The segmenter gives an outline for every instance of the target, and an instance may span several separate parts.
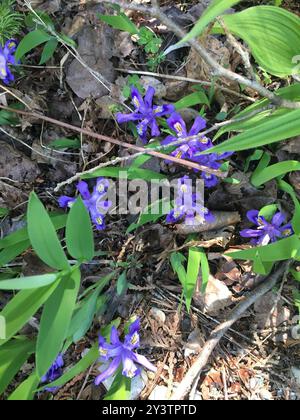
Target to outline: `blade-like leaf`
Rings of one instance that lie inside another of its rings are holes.
[[[67,220],[66,231],[66,242],[68,251],[70,255],[74,258],[78,260],[84,260],[89,261],[93,259],[95,251],[94,250],[94,246],[93,231],[90,216],[80,196],[72,206]]]
[[[130,378],[126,377],[127,376],[122,375],[122,371],[123,370],[119,369],[109,390],[106,395],[105,394],[104,400],[129,400],[131,388],[131,382]]]
[[[31,400],[34,398],[34,394],[37,387],[39,383],[39,379],[35,372],[33,372],[28,378],[19,385],[13,393],[9,396],[8,400]]]
[[[273,143],[296,136],[300,134],[300,109],[296,109],[282,115],[277,116],[276,119],[266,117],[264,121],[255,127],[235,136],[228,140],[202,153],[202,154],[213,153],[222,153],[226,151],[240,151],[259,147]]]
[[[192,29],[180,42],[180,44],[185,42],[200,35],[208,24],[227,10],[239,2],[241,0],[212,0],[211,4],[205,11],[201,17]]]
[[[55,231],[55,229],[48,214],[43,205],[35,193],[33,191],[30,195],[27,214],[28,232],[29,238],[36,253],[46,264],[55,269],[61,269],[59,270],[69,269],[69,264]]]
[[[300,36],[300,20],[298,16],[282,8],[271,6],[255,6],[244,10],[241,12],[222,16],[223,21],[230,32],[241,38],[248,44],[255,59],[260,66],[270,74],[280,77],[285,77],[294,74],[300,74],[300,68],[299,64],[300,60],[299,52]],[[223,32],[223,28],[218,23],[214,28],[214,33]]]
[[[184,292],[186,303],[187,309],[189,312],[192,298],[198,278],[200,268],[200,264],[202,256],[201,255],[201,251],[197,248],[191,248],[189,250],[188,258],[187,271],[186,278],[184,286]]]
[[[20,60],[26,53],[38,46],[48,41],[52,38],[52,35],[50,35],[46,32],[40,29],[37,29],[29,33],[23,38],[19,44],[17,49],[15,55],[16,60]]]
[[[16,339],[11,340],[0,348],[0,395],[1,395],[17,373],[22,366],[28,358],[34,351],[35,346],[35,342],[24,337],[19,337]]]
[[[58,285],[58,280],[52,284],[38,289],[27,290],[23,290],[17,293],[8,303],[0,313],[0,316],[4,317],[6,324],[6,338],[0,340],[0,345],[2,345],[6,342],[19,331],[46,301]]]
[[[28,277],[15,278],[6,280],[0,281],[0,290],[19,290],[34,289],[47,286],[53,283],[57,278],[57,273],[47,274]]]
[[[45,45],[42,54],[39,64],[42,65],[46,63],[49,59],[51,59],[58,45],[58,40],[54,37],[53,36]]]
[[[37,372],[40,378],[46,373],[62,348],[63,343],[66,338],[69,327],[75,306],[80,284],[80,270],[77,268],[61,279],[59,284],[54,292],[45,304],[41,319],[39,332],[37,342],[36,361]]]
[[[253,174],[252,179],[251,177],[251,182],[254,186],[258,187],[273,179],[286,174],[293,171],[300,171],[300,162],[296,161],[283,161],[267,167],[257,173]]]

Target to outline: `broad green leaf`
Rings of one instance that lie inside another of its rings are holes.
[[[285,161],[274,164],[265,168],[257,173],[253,174],[251,178],[251,182],[254,186],[258,187],[264,184],[273,179],[281,176],[293,171],[300,171],[300,161],[295,161],[289,160],[291,161]]]
[[[69,327],[75,306],[80,284],[80,270],[77,268],[61,279],[56,289],[46,303],[44,307],[41,319],[39,332],[37,340],[36,361],[37,374],[41,377],[47,372],[61,350],[65,339],[66,339]]]
[[[294,213],[292,220],[292,223],[293,229],[295,233],[296,234],[300,236],[300,203],[296,194],[292,186],[286,182],[282,180],[278,180],[278,187],[290,195],[294,203],[295,208]]]
[[[291,269],[290,272],[293,276],[293,277],[296,281],[300,282],[300,272],[293,269]]]
[[[125,174],[126,174],[128,179],[143,179],[147,181],[159,181],[166,178],[166,176],[150,170],[133,167],[126,167],[122,168],[118,167],[108,167],[101,169],[97,170],[93,173],[82,176],[83,179],[90,179],[99,177],[104,176],[104,177],[119,178]]]
[[[176,110],[180,110],[180,109],[192,107],[199,104],[204,104],[208,106],[210,105],[207,97],[204,92],[200,91],[198,91],[184,97],[178,101],[174,104]]]
[[[258,174],[267,167],[271,160],[271,157],[269,153],[265,152],[264,152],[259,162],[252,175],[251,181],[257,174]]]
[[[28,232],[30,241],[34,250],[41,260],[54,269],[61,269],[59,270],[69,269],[69,264],[55,231],[55,229],[48,214],[43,205],[35,193],[33,191],[30,195],[27,214]]]
[[[59,138],[49,143],[48,147],[55,149],[65,149],[67,148],[72,149],[76,149],[80,148],[80,140],[77,138],[71,139],[73,138]]]
[[[229,256],[235,259],[248,260],[248,259],[253,261],[258,256],[260,257],[261,261],[266,262],[280,261],[299,257],[300,249],[300,238],[296,235],[292,235],[292,236],[282,239],[274,243],[265,246],[255,247],[247,250],[225,253]]]
[[[8,400],[33,400],[35,391],[39,383],[39,379],[35,372],[33,372],[28,378],[19,385],[13,393],[9,396]]]
[[[104,400],[123,400],[128,401],[130,397],[131,385],[131,379],[123,375],[122,376],[122,371],[120,368],[117,372],[113,382],[109,390],[106,395],[105,394]]]
[[[260,66],[268,73],[282,78],[294,74],[300,74],[299,56],[300,34],[300,20],[298,16],[284,9],[272,6],[257,6],[245,9],[241,12],[222,16],[225,25],[231,33],[241,38],[248,44],[255,59]],[[215,33],[223,33],[223,28],[217,23],[212,31]]]
[[[2,266],[8,263],[13,260],[19,255],[23,253],[25,251],[30,247],[30,241],[28,240],[24,240],[26,241],[19,242],[15,244],[5,248],[1,251],[0,252],[0,266]]]
[[[139,30],[136,26],[124,13],[121,13],[117,16],[113,16],[98,14],[98,17],[103,21],[111,26],[115,29],[116,29],[130,33],[132,35],[136,34],[140,31]]]
[[[237,135],[226,141],[200,154],[215,153],[222,153],[226,151],[238,151],[256,148],[296,136],[300,134],[300,109],[290,110],[286,113],[275,118],[266,117],[264,121],[256,126],[242,133]]]
[[[0,249],[3,248],[12,247],[10,246],[15,245],[18,243],[23,242],[29,239],[27,228],[27,227],[20,229],[10,234],[2,239],[0,239]],[[56,230],[58,230],[66,226],[67,215],[63,214],[52,214],[50,213],[49,215],[54,226]]]
[[[268,109],[244,120],[226,125],[220,129],[214,139],[215,140],[225,133],[232,131],[244,131],[256,127],[263,122],[267,117],[269,121],[276,120],[278,116],[291,112],[287,109]],[[295,83],[291,85],[280,89],[275,92],[278,97],[292,101],[300,101],[300,83]],[[246,108],[242,111],[235,115],[235,119],[240,119],[252,114],[256,111],[260,110],[269,106],[271,101],[268,99],[262,99],[257,101]]]
[[[170,261],[173,269],[177,274],[181,284],[182,284],[183,288],[186,282],[186,272],[185,268],[183,264],[186,260],[186,259],[183,254],[182,254],[178,252],[173,252],[170,257]]]
[[[19,290],[34,289],[46,286],[53,283],[57,279],[58,273],[54,273],[52,274],[47,274],[28,277],[15,278],[11,279],[0,281],[0,290]]]
[[[20,337],[11,340],[2,346],[0,348],[0,395],[1,395],[28,358],[34,351],[35,346],[35,342],[24,337]]]
[[[270,204],[272,205],[267,205],[260,209],[259,214],[259,216],[261,216],[265,218],[265,219],[269,221],[273,216],[277,210],[278,208],[276,204]]]
[[[0,208],[0,218],[7,216],[9,213],[9,209],[1,207]]]
[[[249,168],[251,162],[255,161],[260,160],[264,152],[260,149],[256,149],[246,160],[244,168],[244,172],[247,172]]]
[[[26,53],[40,45],[48,41],[52,38],[52,35],[50,35],[46,32],[40,29],[37,29],[27,34],[20,42],[17,48],[15,55],[16,60],[20,60]]]
[[[72,206],[69,213],[66,226],[66,243],[69,254],[74,258],[81,261],[85,260],[88,261],[92,260],[95,254],[94,245],[93,231],[90,216],[83,202],[81,197],[79,197]]]
[[[24,290],[17,293],[6,305],[0,313],[0,316],[4,317],[6,321],[6,338],[1,340],[0,341],[0,345],[2,345],[6,342],[18,332],[47,300],[51,295],[57,286],[59,281],[57,281],[49,285],[38,289]]]
[[[220,16],[223,12],[240,2],[240,0],[212,0],[211,4],[209,5],[193,28],[180,42],[181,43],[186,42],[191,39],[199,36],[210,22],[212,22],[216,17]]]
[[[118,277],[117,284],[117,292],[118,296],[121,296],[128,288],[127,275],[126,271],[122,271],[124,272]]]
[[[58,45],[58,40],[54,37],[53,36],[45,45],[42,54],[39,64],[40,65],[41,65],[45,64],[48,60],[52,58]]]
[[[184,287],[184,292],[187,309],[189,312],[190,308],[191,302],[193,296],[199,273],[201,260],[202,259],[201,252],[198,248],[193,248],[193,247],[189,249],[187,269],[186,277]]]
[[[202,248],[198,248],[201,258],[200,264],[201,264],[202,285],[202,293],[204,293],[206,289],[207,285],[209,281],[210,269],[208,259],[206,255],[205,250]]]

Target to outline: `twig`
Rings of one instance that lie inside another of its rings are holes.
[[[254,103],[255,99],[251,97],[222,86],[216,83],[211,82],[197,79],[189,78],[181,76],[161,74],[162,73],[156,73],[147,71],[143,71],[133,70],[129,69],[115,68],[115,70],[128,74],[135,74],[165,79],[181,81],[191,83],[199,84],[207,86],[213,86],[217,89],[219,89],[225,92],[243,99]]]
[[[248,87],[257,92],[262,96],[267,98],[274,104],[281,107],[292,109],[300,109],[300,102],[294,102],[283,98],[270,91],[256,81],[247,78],[232,71],[225,68],[217,62],[199,42],[195,39],[191,39],[186,42],[196,50],[196,51],[202,58],[212,69],[212,75],[225,78],[241,84]],[[138,4],[126,2],[122,0],[110,0],[106,1],[102,0],[98,0],[98,3],[105,3],[116,4],[125,9],[138,11],[156,18],[162,23],[166,25],[168,29],[172,31],[179,39],[183,39],[187,34],[185,31],[163,13],[157,3],[156,1],[153,7],[143,6]]]
[[[226,173],[218,170],[212,169],[202,165],[189,161],[164,154],[151,149],[148,149],[125,142],[109,137],[95,133],[87,129],[84,129],[67,123],[36,113],[31,113],[24,111],[15,109],[0,105],[0,108],[15,113],[29,117],[33,117],[65,128],[70,130],[75,131],[100,140],[114,144],[146,154],[157,157],[161,159],[171,161],[175,163],[189,168],[198,170],[213,174],[221,178],[226,177]],[[72,182],[70,179],[56,187],[55,191],[58,191],[61,187],[61,186]],[[85,173],[91,173],[97,169],[93,168]]]
[[[26,102],[13,92],[9,89],[6,87],[2,85],[0,85],[0,88],[6,93],[10,94],[12,96],[20,102],[27,108],[31,111],[32,111],[32,109]]]
[[[181,400],[185,398],[195,381],[197,381],[200,376],[203,369],[207,363],[212,352],[227,331],[243,314],[251,305],[273,288],[282,277],[286,275],[290,265],[290,261],[285,261],[280,263],[276,271],[267,277],[264,282],[248,295],[246,299],[237,305],[226,321],[222,323],[213,330],[208,340],[205,344],[200,354],[194,363],[188,371],[178,387],[171,396],[171,400]]]

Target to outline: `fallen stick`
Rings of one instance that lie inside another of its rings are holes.
[[[240,216],[238,212],[228,212],[216,211],[211,213],[215,216],[215,220],[211,223],[209,223],[190,225],[184,224],[184,223],[176,225],[176,233],[184,235],[188,235],[193,233],[197,233],[220,229],[227,226],[236,224],[240,222],[241,220]]]
[[[285,261],[280,263],[276,271],[272,274],[266,277],[265,281],[247,296],[244,301],[238,304],[226,321],[218,325],[212,332],[208,340],[205,344],[200,354],[194,363],[188,371],[176,390],[174,392],[170,399],[173,400],[183,400],[189,392],[191,388],[196,389],[196,385],[203,369],[207,363],[214,349],[225,334],[250,306],[265,294],[272,289],[281,278],[286,275],[290,265],[290,261]]]

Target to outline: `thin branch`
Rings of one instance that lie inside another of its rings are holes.
[[[281,107],[292,109],[300,109],[300,102],[295,102],[284,99],[270,91],[256,81],[251,80],[230,70],[227,69],[220,65],[196,39],[191,39],[186,42],[195,49],[202,58],[212,69],[212,75],[215,76],[223,77],[248,87],[257,92],[262,96],[267,98],[274,104]],[[165,15],[157,5],[150,7],[126,2],[122,0],[112,0],[106,1],[102,0],[98,0],[98,3],[105,3],[116,4],[120,6],[124,9],[133,10],[141,12],[156,18],[175,34],[179,39],[183,39],[188,34],[174,22]]]
[[[207,363],[213,351],[221,339],[232,326],[246,311],[254,303],[273,288],[279,280],[287,274],[290,265],[290,261],[280,262],[277,270],[266,278],[264,282],[248,295],[246,299],[237,305],[235,309],[231,313],[227,320],[216,327],[212,332],[208,340],[205,344],[199,356],[188,371],[178,387],[171,396],[171,400],[183,400],[200,376],[203,369]]]
[[[203,85],[206,86],[213,86],[217,89],[219,89],[224,92],[248,101],[251,102],[255,102],[255,99],[251,97],[222,86],[216,83],[202,80],[173,75],[169,75],[158,73],[151,72],[147,71],[143,71],[133,70],[129,69],[115,68],[115,70],[128,74],[135,74],[165,79],[174,80]]]

